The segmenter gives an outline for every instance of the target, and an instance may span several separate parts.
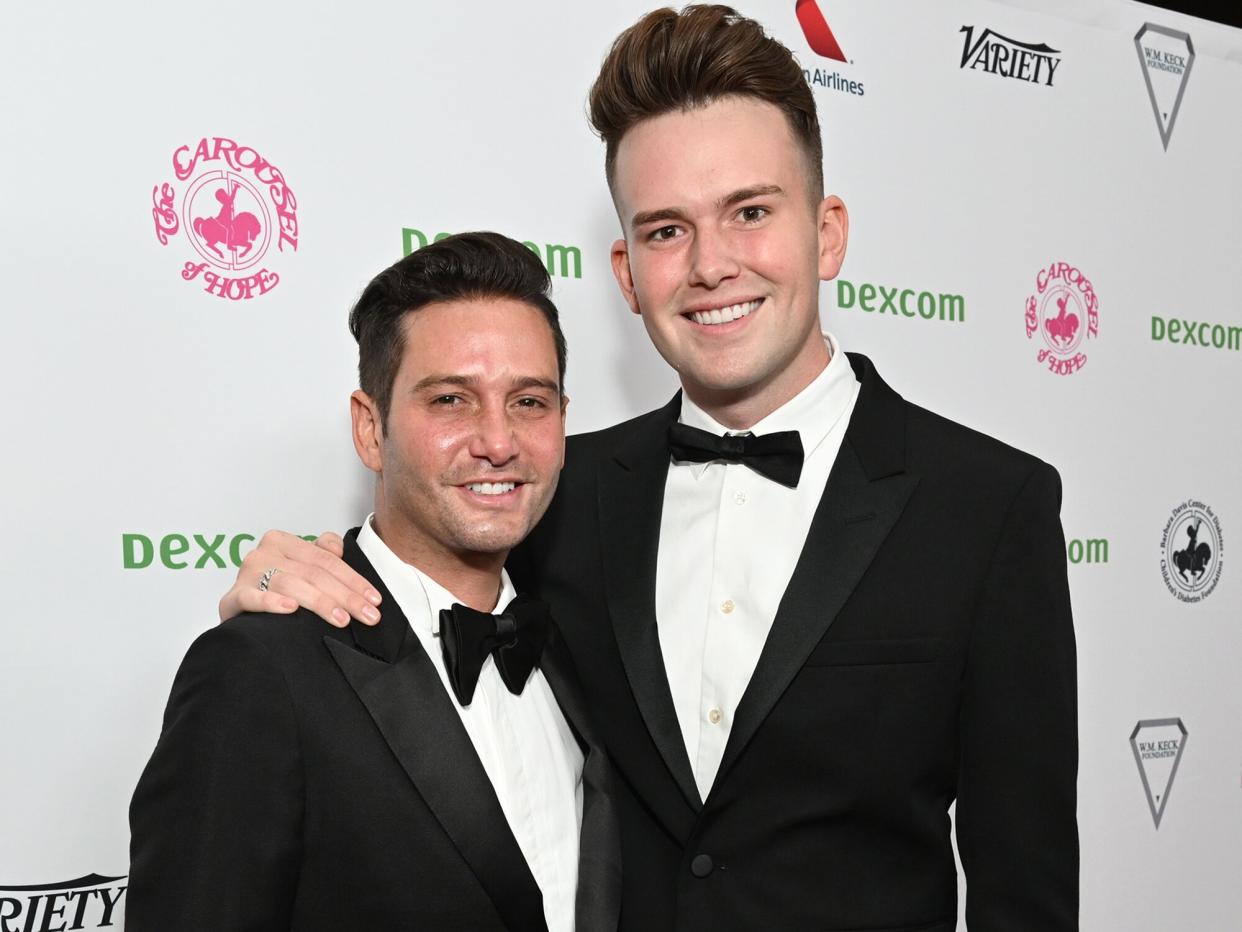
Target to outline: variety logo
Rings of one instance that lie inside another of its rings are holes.
[[[75,932],[79,930],[112,927],[120,917],[114,913],[127,888],[124,876],[112,877],[91,874],[77,879],[61,882],[18,886],[0,885],[0,932]]]
[[[1099,300],[1090,280],[1076,267],[1064,262],[1052,262],[1036,274],[1036,293],[1027,298],[1025,312],[1026,337],[1033,340],[1038,334],[1043,346],[1037,353],[1037,361],[1048,366],[1049,370],[1060,375],[1070,375],[1084,367],[1088,359],[1083,349],[1085,342],[1098,336],[1099,323]]]
[[[297,250],[299,230],[296,199],[281,170],[254,149],[223,137],[204,137],[195,145],[182,145],[172,153],[172,167],[177,181],[185,184],[180,192],[168,181],[153,187],[152,212],[157,240],[166,247],[178,235],[183,236],[192,258],[185,262],[180,275],[187,281],[201,280],[206,292],[231,300],[247,300],[269,292],[279,283],[279,275],[262,264],[274,244],[278,253]]]
[[[1160,555],[1161,574],[1168,589],[1180,602],[1197,603],[1207,598],[1217,588],[1223,569],[1223,536],[1220,519],[1210,506],[1195,500],[1188,500],[1174,508],[1162,532]]]
[[[856,285],[848,280],[837,278],[837,304],[840,309],[848,309],[856,306],[865,313],[891,314],[895,317],[916,318],[962,323],[965,319],[965,298],[960,294],[919,291],[909,288],[890,287],[863,282]]]
[[[1130,735],[1130,742],[1156,829],[1159,828],[1187,740],[1188,732],[1179,717],[1139,721]]]
[[[962,25],[960,32],[965,33],[960,69],[980,70],[998,76],[1035,84],[1053,85],[1055,72],[1061,61],[1059,51],[1045,44],[1032,44],[1011,39],[987,28],[975,39],[973,26]]]
[[[1146,22],[1135,35],[1134,40],[1163,146],[1167,150],[1195,56],[1192,42],[1189,34]]]
[[[797,18],[807,43],[816,54],[828,60],[850,64],[819,6],[817,0],[797,0],[795,10]],[[811,87],[821,87],[857,96],[863,96],[865,92],[863,83],[843,76],[840,71],[817,68],[803,69],[803,74]]]

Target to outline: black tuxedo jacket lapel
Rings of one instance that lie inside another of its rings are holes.
[[[583,930],[612,930],[618,926],[621,894],[621,864],[620,831],[612,796],[612,771],[600,739],[591,722],[579,679],[558,631],[554,626],[540,666],[567,721],[578,739],[584,755],[583,774],[583,800],[578,881],[575,909],[576,928]]]
[[[541,893],[510,829],[487,774],[434,667],[390,592],[357,546],[355,529],[346,536],[345,561],[382,593],[383,621],[375,628],[352,623],[353,645],[327,635],[324,640],[339,667],[366,708],[411,781],[487,892],[501,918],[511,931],[546,930]]]
[[[902,398],[881,380],[865,357],[850,355],[850,361],[861,384],[859,397],[794,571],[749,684],[737,709],[716,781],[724,777],[837,616],[901,514],[919,478],[905,471],[905,416]]]
[[[667,429],[679,416],[681,397],[679,392],[665,408],[617,450],[614,458],[601,463],[598,486],[606,596],[626,676],[647,729],[667,767],[693,811],[700,811],[702,804],[675,711],[658,637],[655,601],[657,554],[665,483],[670,460],[666,437]]]

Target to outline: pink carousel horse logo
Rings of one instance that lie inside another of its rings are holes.
[[[207,248],[224,260],[225,254],[217,247],[221,244],[233,254],[233,265],[239,256],[243,257],[253,248],[254,240],[262,231],[262,227],[256,215],[249,212],[235,213],[235,200],[240,186],[233,186],[232,190],[222,188],[215,190],[214,195],[221,205],[219,213],[213,217],[196,217],[193,222],[193,228]]]
[[[184,262],[180,276],[187,281],[201,281],[207,293],[234,301],[246,300],[265,294],[278,284],[280,275],[262,263],[274,244],[276,253],[297,252],[299,230],[296,199],[280,170],[252,148],[223,137],[203,137],[195,146],[183,145],[174,151],[172,162],[175,175],[179,182],[189,182],[180,195],[170,182],[155,186],[152,193],[152,212],[157,240],[165,246],[182,231],[197,257]]]
[[[1057,375],[1070,375],[1082,369],[1088,360],[1082,344],[1098,335],[1099,323],[1099,299],[1092,283],[1079,268],[1065,262],[1051,262],[1036,274],[1036,293],[1028,297],[1025,306],[1025,322],[1027,339],[1041,336],[1043,345],[1037,352],[1037,361]]]

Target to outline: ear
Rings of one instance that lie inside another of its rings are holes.
[[[820,203],[817,213],[817,228],[819,240],[819,249],[818,272],[820,280],[827,281],[836,277],[839,273],[845,257],[848,237],[848,214],[844,204],[836,195],[829,195]]]
[[[564,436],[566,424],[566,414],[570,399],[568,395],[561,394],[561,422],[562,436]],[[565,461],[565,445],[563,442],[560,463],[560,467],[563,469]]]
[[[371,397],[360,389],[354,391],[350,397],[353,442],[359,458],[367,468],[377,473],[382,473],[383,430],[378,407]]]
[[[633,313],[642,314],[635,291],[627,244],[626,240],[622,238],[615,241],[611,249],[610,258],[613,272],[623,296]]]

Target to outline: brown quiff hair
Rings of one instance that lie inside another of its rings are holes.
[[[823,193],[822,142],[814,98],[800,67],[787,47],[765,34],[762,25],[725,5],[689,5],[679,13],[669,7],[652,11],[618,36],[605,59],[589,96],[590,123],[606,145],[605,169],[609,187],[613,190],[616,154],[621,140],[634,125],[653,116],[699,108],[729,96],[750,97],[772,104],[782,111],[807,160],[809,191],[817,202]]]

